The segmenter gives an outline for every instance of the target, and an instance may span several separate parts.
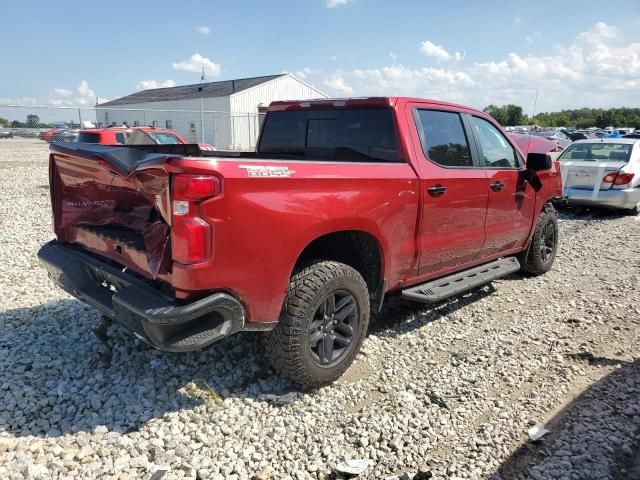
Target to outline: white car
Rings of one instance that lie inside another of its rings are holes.
[[[574,141],[559,157],[563,184],[564,197],[569,205],[584,206],[599,206],[623,209],[635,214],[640,213],[640,140],[632,138],[604,138]]]

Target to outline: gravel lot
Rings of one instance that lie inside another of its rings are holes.
[[[53,287],[35,258],[39,245],[52,238],[49,207],[46,144],[37,140],[0,140],[0,478],[165,478],[239,479],[260,478],[327,478],[341,460],[363,458],[372,461],[362,478],[414,478],[424,478],[451,479],[640,479],[640,363],[637,347],[640,336],[640,219],[606,212],[570,212],[561,214],[562,245],[553,271],[536,279],[514,276],[432,309],[393,300],[373,328],[354,367],[336,384],[308,394],[294,394],[291,403],[278,405],[273,396],[291,391],[291,386],[267,367],[257,334],[236,335],[204,351],[188,354],[157,353],[119,327],[110,330],[116,347],[110,367],[94,363],[99,346],[88,329],[97,321],[97,313]],[[542,424],[551,432],[537,442],[529,441],[527,429]]]

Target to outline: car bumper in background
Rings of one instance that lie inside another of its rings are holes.
[[[156,348],[166,351],[190,351],[200,349],[240,330],[257,330],[251,326],[245,326],[245,311],[241,303],[231,295],[224,293],[217,293],[187,304],[180,304],[144,279],[133,274],[124,272],[112,264],[85,253],[68,245],[53,241],[44,245],[38,253],[39,259],[54,282],[68,293],[98,310],[107,317],[132,331],[139,337]],[[267,330],[269,325],[263,325],[260,329]]]
[[[565,198],[568,205],[583,206],[599,206],[624,209],[633,209],[640,201],[640,188],[634,188],[622,190],[616,189],[600,190],[594,198],[593,194],[593,190],[587,189],[580,189],[568,187],[564,189]]]

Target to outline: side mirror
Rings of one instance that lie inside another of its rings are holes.
[[[527,168],[533,171],[538,171],[547,170],[551,169],[552,165],[552,160],[550,154],[534,153],[529,153],[527,156]]]

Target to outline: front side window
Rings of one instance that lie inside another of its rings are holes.
[[[460,114],[455,112],[417,109],[415,117],[419,134],[424,153],[430,161],[445,167],[472,167],[473,163],[468,142]]]
[[[116,133],[115,136],[116,142],[121,145],[125,145],[126,141],[125,134],[123,133]]]
[[[478,141],[479,141],[485,166],[496,168],[517,168],[518,164],[516,158],[515,150],[500,131],[488,121],[478,117],[471,117],[471,122]]]
[[[392,109],[337,109],[315,110],[269,112],[265,121],[258,151],[263,154],[291,155],[311,160],[333,160],[349,162],[365,161],[382,162],[397,162],[402,160],[397,147],[395,126]]]

